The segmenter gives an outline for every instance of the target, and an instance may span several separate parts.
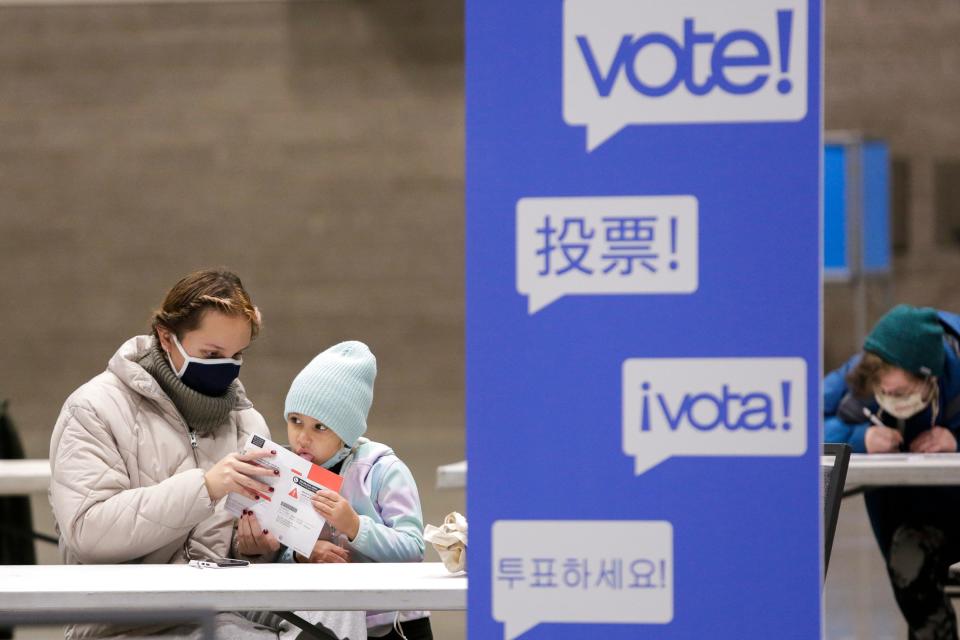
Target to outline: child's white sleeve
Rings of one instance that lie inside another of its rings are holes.
[[[423,522],[420,500],[415,481],[408,467],[397,458],[382,465],[382,471],[373,480],[372,486],[377,489],[374,497],[379,507],[381,523],[367,515],[359,514],[360,526],[357,536],[349,543],[359,552],[376,562],[418,562],[423,560],[425,547],[423,537]]]

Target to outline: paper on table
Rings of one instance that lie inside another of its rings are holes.
[[[277,455],[259,459],[257,464],[281,472],[273,476],[261,476],[257,479],[275,488],[273,493],[260,493],[260,499],[256,500],[234,493],[228,494],[224,509],[239,518],[244,510],[252,510],[261,525],[268,530],[283,544],[306,556],[310,556],[326,520],[312,507],[311,498],[321,487],[339,492],[343,481],[342,477],[312,463],[269,440],[255,434],[249,438],[242,451],[244,453],[257,448],[277,451]]]

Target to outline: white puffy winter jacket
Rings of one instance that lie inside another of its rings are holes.
[[[140,563],[184,563],[190,559],[230,555],[233,531],[233,517],[223,509],[223,500],[213,503],[205,487],[203,474],[227,454],[237,452],[252,432],[269,438],[269,429],[240,386],[236,406],[215,437],[198,438],[193,446],[188,428],[175,406],[153,377],[137,362],[152,346],[151,336],[136,336],[123,344],[110,361],[106,370],[69,395],[57,420],[51,440],[50,457],[52,477],[49,495],[59,533],[62,560],[69,564]],[[86,625],[68,630],[68,638],[91,637],[118,630]]]

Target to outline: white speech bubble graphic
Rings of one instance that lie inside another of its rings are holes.
[[[587,151],[592,151],[628,125],[797,121],[807,114],[808,40],[807,0],[735,0],[565,0],[563,34],[563,115],[568,125],[587,127]]]
[[[528,311],[533,314],[565,295],[662,294],[688,294],[697,291],[699,278],[698,243],[698,201],[693,195],[643,196],[523,198],[517,202],[516,215],[517,245],[517,291],[528,298]]]
[[[626,454],[635,458],[635,473],[639,475],[672,456],[801,456],[807,451],[807,423],[806,362],[800,358],[682,358],[678,359],[627,359],[622,369],[623,449]]]
[[[673,527],[667,521],[630,521],[500,520],[493,524],[492,569],[493,617],[504,624],[504,640],[512,640],[541,623],[628,623],[665,624],[672,621],[674,596],[673,573]]]

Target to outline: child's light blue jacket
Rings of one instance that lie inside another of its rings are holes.
[[[421,562],[424,556],[423,523],[420,499],[415,481],[409,469],[387,445],[360,438],[352,454],[345,459],[340,472],[344,479],[341,493],[350,503],[359,516],[360,526],[356,539],[346,544],[358,561],[389,562]]]
[[[326,524],[319,539],[333,540],[351,551],[351,562],[422,562],[424,555],[423,522],[421,505],[416,483],[409,469],[387,445],[360,438],[351,454],[345,458],[339,473],[344,479],[340,494],[347,499],[360,518],[360,527],[356,537],[352,542]],[[369,628],[393,623],[394,613],[370,611],[367,620]],[[426,616],[426,612],[401,612],[400,620],[411,620]],[[293,562],[293,551],[287,548],[280,557],[279,562]]]

